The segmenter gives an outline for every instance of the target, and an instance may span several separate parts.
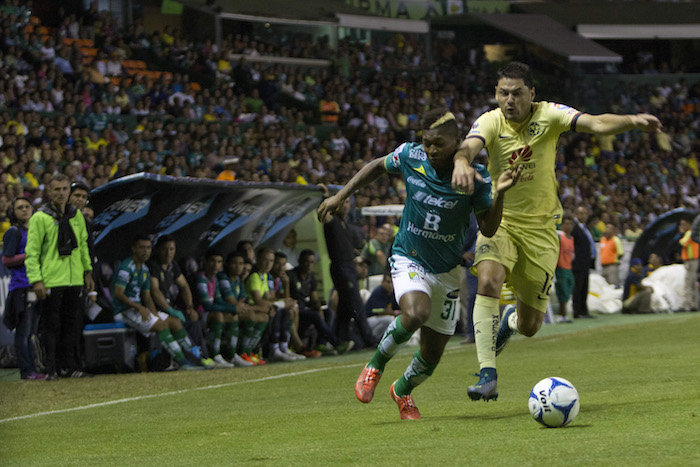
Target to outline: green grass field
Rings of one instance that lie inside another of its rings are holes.
[[[546,325],[535,339],[515,337],[498,361],[500,398],[495,402],[471,402],[466,395],[466,387],[477,379],[471,375],[478,369],[474,345],[464,346],[455,337],[434,376],[413,392],[423,417],[421,421],[401,421],[388,393],[390,383],[404,371],[415,348],[406,348],[390,362],[371,404],[359,404],[353,393],[354,381],[371,352],[353,352],[348,355],[244,369],[97,376],[91,379],[42,382],[0,382],[0,465],[469,465],[700,465],[700,312],[672,315],[604,316],[567,325]],[[581,410],[575,421],[564,429],[541,428],[529,415],[527,401],[531,386],[548,375],[569,378],[581,395]]]

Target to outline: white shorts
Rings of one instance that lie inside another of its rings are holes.
[[[121,322],[137,330],[145,336],[148,336],[151,331],[152,327],[156,324],[159,319],[165,321],[169,316],[168,314],[162,311],[158,311],[156,315],[150,314],[148,319],[144,321],[140,313],[132,308],[125,310],[114,316],[115,322]]]
[[[406,257],[394,254],[390,259],[392,280],[396,299],[398,303],[405,293],[415,291],[426,293],[431,299],[431,314],[423,325],[443,335],[454,335],[455,330],[458,319],[457,305],[460,283],[460,265],[448,272],[436,274],[426,271],[421,265]]]

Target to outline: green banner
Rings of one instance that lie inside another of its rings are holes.
[[[161,11],[162,14],[166,14],[181,15],[184,7],[182,3],[174,0],[162,0]]]

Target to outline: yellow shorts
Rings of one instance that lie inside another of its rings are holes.
[[[486,260],[492,260],[506,267],[506,282],[512,286],[518,298],[526,304],[542,312],[546,312],[553,279],[559,254],[559,239],[555,227],[535,229],[528,227],[516,226],[503,221],[494,236],[489,238],[479,234],[476,245],[474,267],[480,262]]]

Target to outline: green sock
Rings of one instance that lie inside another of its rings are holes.
[[[215,356],[220,354],[221,339],[223,328],[223,322],[215,321],[210,325],[210,329],[212,338],[211,349],[211,354]]]
[[[254,332],[253,343],[251,347],[252,351],[258,344],[261,339],[264,332],[268,324],[267,322],[256,322],[254,328],[255,328]]]
[[[414,388],[425,381],[428,377],[432,375],[437,365],[429,363],[421,357],[420,350],[415,353],[409,366],[403,376],[395,383],[394,388],[396,395],[400,397],[410,394]]]
[[[237,350],[239,337],[239,331],[238,320],[233,322],[227,322],[225,325],[225,331],[230,337],[230,342],[229,340],[231,356],[237,354]]]
[[[166,351],[174,358],[176,362],[181,363],[186,361],[183,353],[181,348],[168,328],[163,330],[158,332],[158,338],[165,348]]]
[[[181,348],[187,351],[191,351],[192,343],[185,329],[182,328],[174,333],[173,332],[173,336],[177,341]]]
[[[242,352],[249,355],[252,353],[253,341],[255,329],[255,322],[251,321],[244,321],[243,324]]]
[[[401,323],[401,316],[398,316],[385,332],[376,350],[374,355],[370,361],[369,366],[377,369],[381,372],[383,372],[386,364],[397,352],[402,344],[408,341],[413,333],[405,330]]]

